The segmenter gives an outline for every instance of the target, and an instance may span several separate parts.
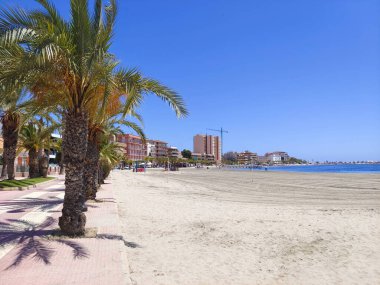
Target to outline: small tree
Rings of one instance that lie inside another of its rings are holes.
[[[184,151],[183,149],[181,153],[183,157],[184,158],[192,159],[190,158],[192,158],[192,154],[190,150],[186,149],[184,149]]]

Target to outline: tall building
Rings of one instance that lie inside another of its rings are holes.
[[[127,157],[129,159],[133,161],[139,161],[144,160],[144,159],[147,155],[147,148],[146,143],[143,143],[143,141],[141,137],[129,134],[120,134],[116,136],[116,142],[120,143],[124,148],[124,153]]]
[[[215,157],[215,161],[220,162],[221,160],[221,146],[219,136],[206,135],[200,134],[198,134],[193,137],[193,153],[196,155],[212,155]]]

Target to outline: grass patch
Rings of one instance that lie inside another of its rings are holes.
[[[34,185],[38,183],[49,181],[54,179],[54,177],[47,177],[45,178],[41,177],[37,177],[39,178],[34,178],[18,180],[8,180],[0,181],[0,188],[19,187],[24,187]]]

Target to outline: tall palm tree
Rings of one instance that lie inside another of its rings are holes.
[[[115,150],[114,146],[117,146],[117,143],[108,143],[111,137],[123,133],[119,126],[123,125],[135,131],[145,142],[145,135],[143,131],[136,123],[115,117],[116,116],[110,116],[95,124],[95,122],[89,126],[88,146],[86,156],[86,169],[84,173],[84,188],[86,199],[96,199],[98,181],[99,165],[102,156],[107,158],[112,165],[115,163],[109,158],[115,153],[106,150]],[[121,156],[113,156],[119,158]],[[118,149],[120,153],[120,148],[118,148]],[[105,155],[109,153],[109,156]]]
[[[80,196],[83,185],[82,177],[87,146],[88,124],[88,114],[86,106],[91,100],[92,91],[107,82],[106,74],[100,69],[104,61],[112,61],[112,56],[108,53],[116,12],[115,0],[104,9],[101,1],[96,1],[94,15],[89,14],[87,0],[71,0],[71,18],[68,22],[61,16],[50,1],[44,0],[37,0],[41,5],[41,9],[33,12],[27,12],[21,9],[3,10],[0,26],[4,33],[0,41],[0,58],[5,68],[0,73],[0,82],[7,87],[20,83],[27,85],[37,99],[44,102],[53,101],[62,106],[64,111],[64,127],[62,147],[65,154],[66,175],[65,184],[66,188],[62,215],[59,220],[59,224],[62,230],[68,234],[75,235],[84,233],[86,218],[81,209]],[[106,19],[101,20],[104,14]]]
[[[127,83],[131,78],[122,70],[118,71],[115,79],[115,70],[117,63],[113,55],[109,53],[117,11],[116,0],[110,0],[110,5],[104,6],[102,0],[96,0],[93,13],[91,15],[88,8],[88,0],[70,0],[71,16],[68,21],[63,18],[51,2],[47,0],[37,0],[41,5],[41,9],[36,11],[28,12],[22,9],[3,9],[0,14],[0,83],[8,89],[21,84],[28,86],[37,100],[49,104],[55,104],[61,106],[64,118],[62,147],[66,172],[65,183],[65,195],[63,208],[59,223],[61,230],[68,234],[79,235],[84,233],[86,217],[82,212],[81,196],[83,187],[83,176],[88,137],[88,115],[89,107],[96,98],[95,94],[101,91],[105,99],[110,93],[110,86],[116,81],[116,86],[125,88],[118,90],[128,96],[128,104],[134,107],[141,103],[143,92],[138,92],[137,87]],[[164,86],[157,83],[158,87],[155,93],[170,104],[176,111],[178,115],[186,114],[186,110],[181,97]],[[149,83],[144,81],[137,72],[132,81],[140,81],[149,87]],[[103,106],[108,100],[103,100]]]
[[[104,145],[105,140],[109,141],[111,137],[122,132],[119,126],[123,125],[132,129],[144,139],[145,139],[145,135],[140,127],[136,124],[125,119],[126,115],[120,115],[125,112],[124,107],[126,100],[125,96],[119,89],[124,87],[117,86],[116,82],[114,80],[108,90],[109,94],[108,96],[100,93],[93,95],[98,97],[98,100],[93,100],[89,110],[89,129],[87,149],[85,161],[86,166],[84,173],[84,195],[85,199],[95,199],[98,186],[98,172],[101,155],[101,145]],[[141,122],[142,122],[141,116],[137,114],[134,110],[130,110],[128,114],[135,117]],[[100,104],[104,99],[107,103],[105,104]]]

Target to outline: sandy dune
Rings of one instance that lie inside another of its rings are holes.
[[[139,246],[126,248],[129,261],[129,268],[134,283],[143,285],[156,284],[209,284],[235,284],[380,284],[380,174],[314,174],[228,171],[199,169],[187,169],[167,174],[153,169],[144,174],[121,171],[113,173],[113,181],[126,240]]]

